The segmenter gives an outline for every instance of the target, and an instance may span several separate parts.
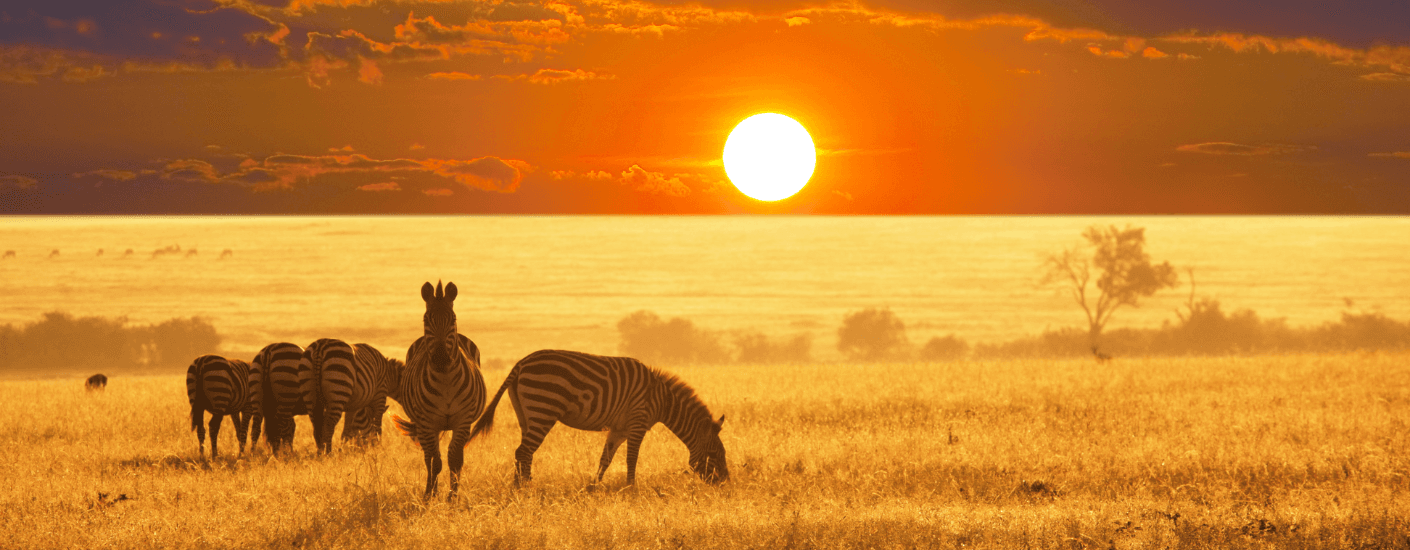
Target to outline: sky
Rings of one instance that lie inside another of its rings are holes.
[[[227,0],[2,0],[0,21],[0,214],[315,214],[319,213],[624,214],[796,213],[801,214],[1410,214],[1410,4],[1400,0],[1197,0],[1154,2],[1111,0],[882,0],[873,2],[549,0],[545,1]],[[740,120],[763,111],[789,115],[810,131],[818,152],[816,172],[799,194],[775,203],[752,200],[731,186],[720,159],[725,139]]]

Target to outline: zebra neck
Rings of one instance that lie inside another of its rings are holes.
[[[694,394],[694,392],[687,389],[683,393],[682,388],[668,387],[660,395],[661,401],[658,407],[659,421],[675,434],[689,448],[694,449],[703,433],[701,425],[710,421],[711,417],[709,412]]]

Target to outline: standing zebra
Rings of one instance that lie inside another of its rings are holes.
[[[409,419],[393,416],[401,432],[416,439],[423,450],[428,474],[424,497],[428,498],[437,492],[437,477],[441,470],[439,438],[442,431],[453,430],[447,454],[450,486],[449,499],[453,499],[457,493],[465,445],[469,442],[472,425],[484,409],[486,390],[479,366],[480,357],[477,346],[468,338],[459,333],[452,304],[458,293],[454,283],[448,283],[442,292],[439,282],[434,289],[428,282],[420,289],[427,308],[423,318],[424,335],[416,340],[408,350],[398,399]]]
[[[101,391],[105,389],[107,382],[107,377],[100,373],[88,378],[85,383],[86,390],[90,392],[96,390]]]
[[[620,444],[627,441],[627,482],[634,483],[639,448],[645,434],[659,421],[669,429],[688,447],[690,467],[708,483],[724,482],[729,478],[725,450],[719,435],[724,417],[716,421],[694,390],[676,376],[645,365],[635,359],[624,357],[607,357],[572,351],[539,350],[519,361],[511,371],[471,433],[472,438],[490,430],[493,425],[495,408],[503,394],[508,390],[521,430],[521,444],[516,451],[516,484],[530,480],[533,455],[556,421],[580,430],[609,432],[600,461],[597,482],[601,481]]]
[[[312,379],[309,372],[300,370],[304,350],[299,346],[288,342],[271,344],[262,349],[254,359],[253,366],[264,374],[260,389],[262,397],[262,413],[267,424],[265,436],[273,453],[277,453],[283,445],[292,445],[295,428],[294,415],[308,415],[310,410],[309,399],[312,395]]]
[[[197,432],[201,455],[204,455],[205,431],[202,421],[206,411],[210,411],[211,459],[218,456],[218,432],[224,416],[229,415],[235,419],[237,437],[240,447],[240,454],[244,452],[248,427],[252,419],[258,425],[261,420],[261,392],[251,390],[262,387],[262,371],[251,367],[250,363],[236,359],[227,359],[214,355],[205,355],[197,358],[188,368],[187,379],[188,399],[191,405],[191,415],[192,429]]]
[[[318,397],[324,411],[324,438],[319,441],[331,443],[331,434],[341,415],[347,413],[343,431],[344,441],[356,438],[380,439],[381,419],[387,408],[386,400],[389,396],[395,399],[399,397],[401,372],[404,365],[400,360],[390,359],[368,344],[359,343],[353,346],[354,354],[353,361],[346,364],[340,361],[328,362],[321,371],[319,390],[322,394]]]
[[[330,410],[327,396],[335,392],[329,391],[334,386],[340,390],[349,386],[354,360],[353,347],[340,340],[328,338],[323,338],[315,341],[305,348],[300,365],[300,370],[309,372],[312,382],[312,395],[308,402],[311,406],[309,415],[313,425],[316,444],[320,455],[331,452],[332,433],[343,411],[341,406]]]

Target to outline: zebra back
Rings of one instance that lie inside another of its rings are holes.
[[[200,405],[203,409],[222,415],[244,412],[248,406],[251,392],[249,363],[236,359],[228,359],[215,355],[204,355],[196,359],[188,369],[188,397],[193,406]]]
[[[257,354],[253,362],[262,372],[261,394],[262,416],[268,425],[264,432],[267,441],[292,440],[293,428],[292,416],[296,414],[307,414],[309,408],[305,401],[304,388],[306,376],[302,374],[301,367],[303,349],[295,344],[285,342],[268,345]]]

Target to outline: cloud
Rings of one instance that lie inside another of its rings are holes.
[[[1389,158],[1410,160],[1410,151],[1403,152],[1393,152],[1371,153],[1367,156],[1379,158]]]
[[[374,192],[391,191],[400,191],[401,189],[400,185],[396,182],[385,182],[381,183],[369,184],[356,187],[358,190]]]
[[[431,189],[427,189],[420,191],[424,194],[428,196],[450,196],[454,194],[453,190],[445,188],[433,188]]]
[[[143,170],[135,175],[158,174],[159,179],[197,183],[241,185],[259,191],[290,189],[309,183],[347,181],[364,190],[393,190],[379,182],[367,183],[368,179],[414,175],[461,184],[469,188],[510,194],[518,188],[525,174],[535,169],[526,161],[489,156],[466,160],[458,159],[376,159],[366,155],[352,154],[302,155],[278,154],[259,159],[246,157],[236,165],[223,168],[203,159],[184,159],[165,161],[160,170]],[[129,180],[126,176],[133,172],[106,169],[78,174]]]
[[[490,156],[467,161],[451,160],[428,160],[423,163],[435,174],[452,179],[469,187],[489,191],[508,193],[514,192],[519,186],[524,174],[533,169],[527,162],[515,160],[506,160]]]
[[[646,193],[680,197],[688,196],[691,192],[690,188],[683,183],[678,177],[667,177],[664,173],[656,172],[649,172],[637,165],[633,165],[628,169],[622,172],[620,180],[621,184]]]
[[[0,188],[5,188],[9,187],[23,189],[32,187],[39,181],[35,178],[21,175],[10,174],[12,175],[0,175]]]
[[[1410,74],[1405,74],[1385,72],[1374,73],[1361,75],[1359,78],[1363,80],[1375,82],[1410,82]]]
[[[811,21],[807,17],[797,16],[782,19],[788,27],[802,26],[810,23]]]
[[[1142,52],[1143,57],[1151,59],[1157,59],[1169,57],[1169,55],[1152,46],[1145,48]]]
[[[610,75],[605,75],[587,71],[582,69],[570,70],[541,69],[527,78],[529,82],[539,84],[556,84],[569,81],[606,80],[614,79],[617,77]]]
[[[426,78],[438,80],[449,80],[453,81],[458,80],[482,80],[482,75],[472,74],[461,72],[453,71],[451,72],[437,72],[426,75]]]
[[[138,172],[127,170],[105,169],[99,169],[86,172],[82,172],[71,174],[75,177],[95,176],[117,181],[126,181],[134,179],[138,177]]]
[[[1256,156],[1265,155],[1276,155],[1298,153],[1316,149],[1316,146],[1303,146],[1279,144],[1259,145],[1248,145],[1225,142],[1211,142],[1198,144],[1182,145],[1176,148],[1176,151],[1216,155]]]

